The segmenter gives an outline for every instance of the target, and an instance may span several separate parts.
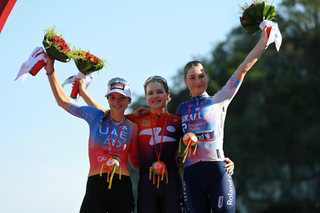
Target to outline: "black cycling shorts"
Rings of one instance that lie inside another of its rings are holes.
[[[185,208],[188,213],[210,213],[210,208],[213,213],[235,213],[236,194],[234,185],[231,176],[226,172],[226,168],[224,168],[225,162],[219,161],[217,162],[199,162],[191,166],[185,167],[183,187]]]
[[[179,172],[172,172],[168,174],[168,185],[166,182],[166,177],[163,178],[163,181],[160,180],[159,188],[157,188],[157,182],[158,180],[156,175],[155,184],[153,184],[153,179],[149,180],[149,174],[143,174],[139,176],[138,191],[138,203],[137,207],[138,213],[181,213],[183,208],[182,189],[182,183],[181,178]]]
[[[132,184],[130,176],[122,175],[121,180],[119,180],[119,175],[115,173],[112,181],[112,185],[111,189],[108,189],[109,184],[107,181],[107,173],[103,173],[102,177],[99,175],[95,175],[88,177],[86,193],[81,206],[80,213],[133,213],[135,204],[132,190]]]

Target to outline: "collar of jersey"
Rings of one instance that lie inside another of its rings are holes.
[[[166,113],[162,113],[159,115],[156,113],[152,113],[151,111],[150,116],[151,116],[159,118],[164,114]]]
[[[207,99],[209,96],[207,93],[205,93],[199,96],[192,96],[191,98],[191,102],[195,102],[201,100]]]

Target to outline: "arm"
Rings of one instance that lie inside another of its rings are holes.
[[[55,72],[54,71],[54,60],[50,55],[46,55],[47,57],[47,63],[44,67],[48,76],[49,82],[53,93],[58,105],[67,111],[70,101],[61,85]]]
[[[247,56],[243,62],[234,73],[236,78],[240,81],[243,81],[245,75],[257,61],[263,52],[268,40],[268,36],[266,30],[267,27],[266,26],[262,32],[261,37],[259,41],[254,48]]]
[[[139,133],[138,127],[135,123],[134,126],[132,137],[130,143],[129,151],[128,156],[129,161],[134,169],[140,170],[139,169],[139,156],[138,139],[138,131]]]
[[[96,107],[97,108],[105,112],[106,111],[108,111],[105,108],[100,105],[87,93],[86,89],[86,85],[84,81],[83,80],[79,80],[79,95],[81,96],[88,106]]]
[[[133,113],[135,117],[139,118],[141,114],[142,115],[147,115],[151,113],[151,109],[149,109],[144,107],[140,107],[133,112]]]

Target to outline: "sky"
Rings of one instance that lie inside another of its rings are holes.
[[[88,126],[86,122],[69,114],[57,105],[51,91],[44,68],[35,76],[28,75],[24,85],[20,79],[14,81],[22,64],[27,60],[34,49],[41,46],[45,30],[55,26],[58,33],[62,32],[67,43],[72,43],[75,47],[80,48],[108,61],[107,67],[102,69],[100,73],[93,73],[94,79],[87,90],[99,104],[109,108],[105,96],[107,89],[106,85],[109,79],[118,76],[124,77],[129,81],[133,94],[133,102],[136,97],[143,95],[143,82],[152,75],[161,75],[167,79],[170,87],[172,82],[172,78],[190,60],[207,57],[216,44],[226,40],[226,35],[235,27],[240,25],[239,17],[240,5],[252,2],[241,0],[157,0],[120,0],[116,1],[104,0],[57,0],[53,1],[43,0],[17,0],[0,35],[0,43],[1,85],[1,109],[2,113],[0,125],[1,140],[0,157],[0,212],[7,213],[69,213],[78,212],[84,195],[89,168],[88,151]],[[61,83],[67,78],[78,73],[73,60],[68,63],[55,62],[55,69]],[[67,85],[64,90],[70,95],[71,86]],[[80,98],[77,103],[85,105],[84,101]],[[279,1],[274,2],[275,7]]]

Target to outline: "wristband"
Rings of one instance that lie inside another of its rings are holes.
[[[54,68],[50,73],[46,73],[47,76],[48,74],[48,76],[52,74],[55,70]]]

